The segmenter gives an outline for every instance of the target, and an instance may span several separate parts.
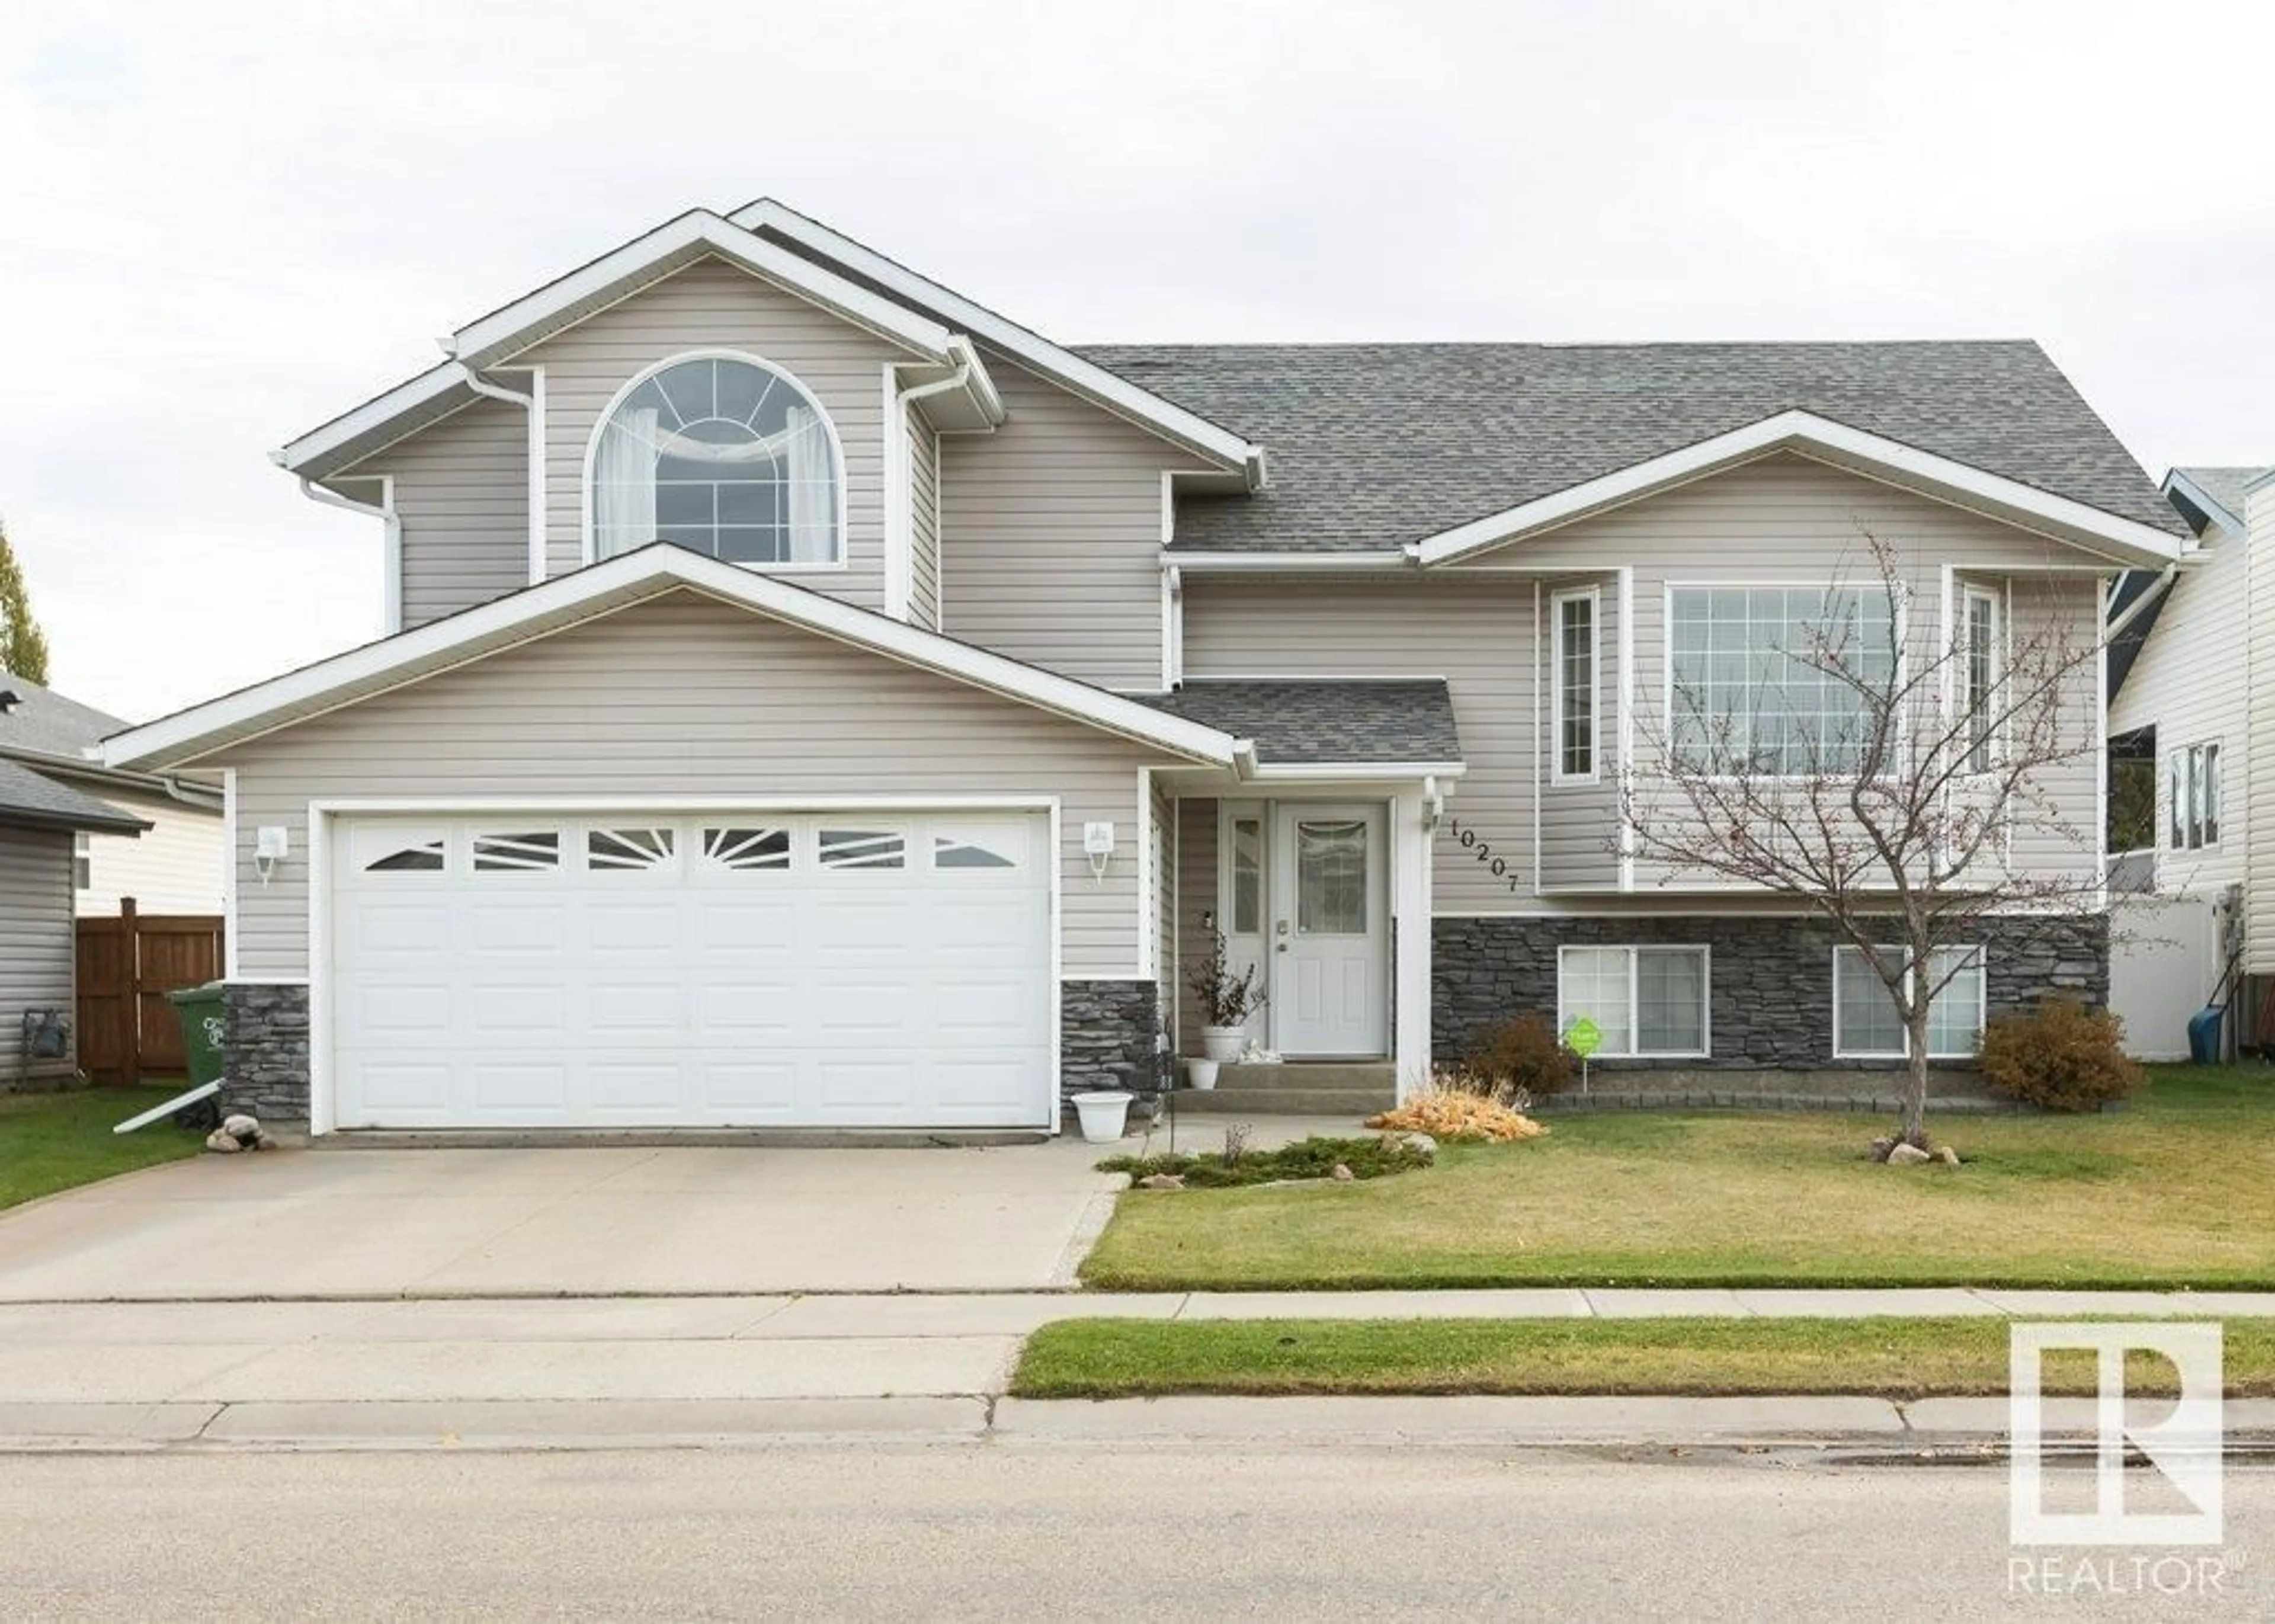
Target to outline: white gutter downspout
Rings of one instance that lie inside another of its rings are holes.
[[[533,391],[525,394],[505,388],[482,377],[476,369],[452,355],[452,359],[465,384],[477,395],[521,407],[527,414],[526,469],[529,537],[529,585],[539,585],[545,578],[545,532],[543,446],[540,443],[544,375],[542,368],[532,368]],[[450,351],[450,341],[442,341],[446,353]]]
[[[2176,562],[2165,569],[2144,592],[2113,622],[2107,624],[2103,634],[2104,646],[2113,644],[2138,616],[2152,605],[2170,588],[2182,565]]]
[[[893,528],[902,545],[888,551],[884,612],[904,623],[910,620],[913,566],[913,500],[906,464],[910,405],[918,401],[967,387],[973,373],[969,360],[959,363],[950,376],[897,392],[896,398],[896,421],[890,427],[897,440],[888,454],[903,472],[894,496],[901,510]],[[933,541],[937,554],[937,533]]]
[[[378,476],[382,498],[376,505],[351,499],[304,476],[298,480],[303,495],[317,502],[383,521],[384,534],[384,564],[383,608],[385,635],[392,636],[402,631],[402,552],[400,520],[393,507],[392,476]]]

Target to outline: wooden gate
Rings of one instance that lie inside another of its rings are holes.
[[[220,916],[139,915],[132,898],[122,899],[117,918],[82,918],[77,921],[77,1043],[79,1068],[102,1082],[138,1084],[144,1071],[181,1072],[186,1064],[178,1019],[165,993],[215,979],[223,973],[223,921]]]

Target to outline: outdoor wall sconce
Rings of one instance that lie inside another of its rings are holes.
[[[261,826],[257,831],[253,863],[259,878],[264,886],[269,882],[277,865],[289,853],[289,831],[283,826]]]
[[[1111,860],[1115,846],[1115,826],[1111,821],[1085,822],[1084,831],[1085,849],[1095,882],[1102,883]]]

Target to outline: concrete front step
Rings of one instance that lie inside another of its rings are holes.
[[[1206,1091],[1178,1089],[1172,1097],[1175,1110],[1184,1114],[1207,1114],[1364,1116],[1390,1109],[1395,1101],[1392,1088],[1224,1087]]]
[[[1391,1061],[1296,1061],[1259,1064],[1228,1063],[1219,1069],[1218,1087],[1224,1090],[1367,1090],[1389,1094],[1395,1089],[1395,1067]]]

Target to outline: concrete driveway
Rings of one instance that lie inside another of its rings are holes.
[[[1033,1290],[1064,1285],[1105,1221],[1121,1179],[1092,1170],[1100,1152],[1071,1137],[1046,1144],[980,1149],[585,1148],[293,1151],[193,1159],[107,1182],[0,1215],[0,1302],[739,1294],[850,1291]]]

